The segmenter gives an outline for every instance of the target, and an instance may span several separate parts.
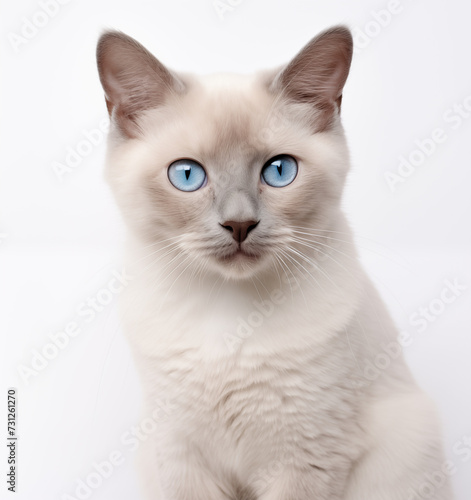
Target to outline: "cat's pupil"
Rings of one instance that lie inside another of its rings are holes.
[[[280,163],[278,166],[277,164],[277,169],[280,176],[282,175],[282,166]]]
[[[186,180],[188,180],[191,172],[191,167],[186,169],[185,170],[185,174]]]

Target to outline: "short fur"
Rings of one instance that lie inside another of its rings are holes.
[[[418,498],[428,475],[440,470],[443,461],[439,428],[432,403],[417,387],[395,344],[396,330],[378,294],[360,266],[340,202],[350,159],[340,118],[340,102],[352,55],[352,40],[348,29],[339,26],[316,37],[286,67],[249,76],[221,75],[198,77],[172,72],[135,41],[122,33],[106,32],[98,43],[98,66],[112,122],[107,159],[107,176],[129,229],[128,271],[134,278],[125,293],[121,308],[123,321],[142,381],[146,416],[157,427],[141,445],[140,471],[146,500],[406,500]],[[180,192],[170,183],[166,171],[173,161],[190,157],[205,166],[208,184],[194,192]],[[261,168],[269,158],[284,153],[297,158],[299,169],[296,180],[284,188],[274,188],[260,181]],[[225,221],[260,221],[241,245],[246,254],[236,254],[238,244],[221,224]],[[379,353],[387,353],[388,364],[372,376],[367,368]],[[429,498],[451,500],[448,483]]]

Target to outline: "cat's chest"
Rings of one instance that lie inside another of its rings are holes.
[[[151,408],[155,401],[169,401],[171,410],[158,430],[162,442],[189,443],[219,463],[248,474],[262,463],[265,457],[277,456],[281,450],[289,455],[304,457],[300,450],[309,449],[309,456],[304,459],[317,462],[316,454],[323,455],[326,450],[334,450],[339,440],[349,440],[354,433],[356,406],[355,395],[349,382],[355,369],[355,360],[343,335],[316,322],[310,309],[292,311],[288,309],[291,301],[284,303],[281,311],[264,303],[268,314],[253,306],[235,311],[222,305],[211,314],[206,306],[197,311],[189,300],[178,316],[170,315],[171,306],[161,317],[149,316],[146,325],[146,342],[141,345],[138,365],[142,372],[147,403]]]
[[[336,314],[328,314],[328,306],[305,293],[305,300],[313,305],[308,307],[295,296],[287,296],[280,292],[256,299],[233,293],[213,294],[210,301],[203,302],[200,296],[187,295],[183,302],[179,293],[165,295],[165,306],[156,311],[151,294],[143,295],[148,299],[140,302],[140,308],[128,308],[127,329],[139,354],[138,366],[142,367],[146,392],[157,398],[174,399],[178,409],[175,415],[188,423],[208,425],[218,423],[224,428],[237,427],[238,423],[248,426],[263,421],[286,427],[295,419],[311,418],[319,411],[319,422],[334,404],[334,400],[345,392],[342,386],[350,377],[354,361],[348,343],[338,327],[345,321],[340,307],[335,309]]]
[[[294,351],[270,358],[261,358],[256,356],[240,357],[237,362],[233,360],[225,365],[218,362],[198,361],[181,352],[178,361],[165,358],[148,360],[147,373],[153,375],[146,378],[145,389],[148,402],[163,400],[169,402],[170,409],[158,432],[159,448],[169,453],[176,449],[197,450],[212,462],[213,466],[236,470],[241,477],[250,477],[272,460],[279,460],[280,455],[306,463],[325,463],[325,455],[338,456],[335,452],[340,442],[351,442],[358,433],[356,420],[357,404],[354,393],[345,386],[350,368],[321,352],[307,352]]]
[[[343,421],[354,414],[353,394],[347,392],[343,386],[348,376],[348,366],[322,350],[318,352],[306,350],[302,351],[286,349],[282,356],[275,355],[271,358],[262,356],[241,354],[233,359],[206,361],[194,359],[191,354],[180,352],[179,359],[153,359],[151,371],[154,375],[147,385],[149,394],[171,400],[174,408],[172,423],[183,433],[193,440],[198,436],[204,441],[208,439],[231,446],[247,441],[251,443],[270,440],[275,444],[284,441],[294,442],[309,439],[315,440],[331,426],[336,427],[344,425],[335,421],[337,416]],[[351,398],[351,402],[346,402],[346,398]]]

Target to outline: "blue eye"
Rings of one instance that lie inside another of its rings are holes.
[[[283,187],[288,185],[293,182],[297,174],[298,168],[296,160],[292,157],[288,155],[279,155],[269,160],[262,169],[261,176],[265,183],[273,187]]]
[[[183,159],[185,160],[179,160],[171,164],[168,169],[168,177],[173,186],[180,190],[189,192],[197,190],[202,187],[206,179],[206,173],[203,167],[193,160]]]

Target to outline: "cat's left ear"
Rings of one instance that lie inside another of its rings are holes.
[[[315,107],[319,112],[319,119],[328,122],[329,116],[336,112],[340,112],[341,101],[343,88],[349,73],[353,51],[353,40],[350,30],[342,25],[325,31],[313,39],[275,76],[269,87],[271,91],[282,92],[288,99],[296,102],[309,104]]]
[[[111,118],[124,136],[133,137],[139,135],[138,117],[143,111],[160,106],[171,93],[181,93],[186,89],[182,80],[159,61],[144,47],[134,39],[118,31],[107,31],[100,37],[97,47],[97,62],[100,79],[104,90],[107,107]]]

